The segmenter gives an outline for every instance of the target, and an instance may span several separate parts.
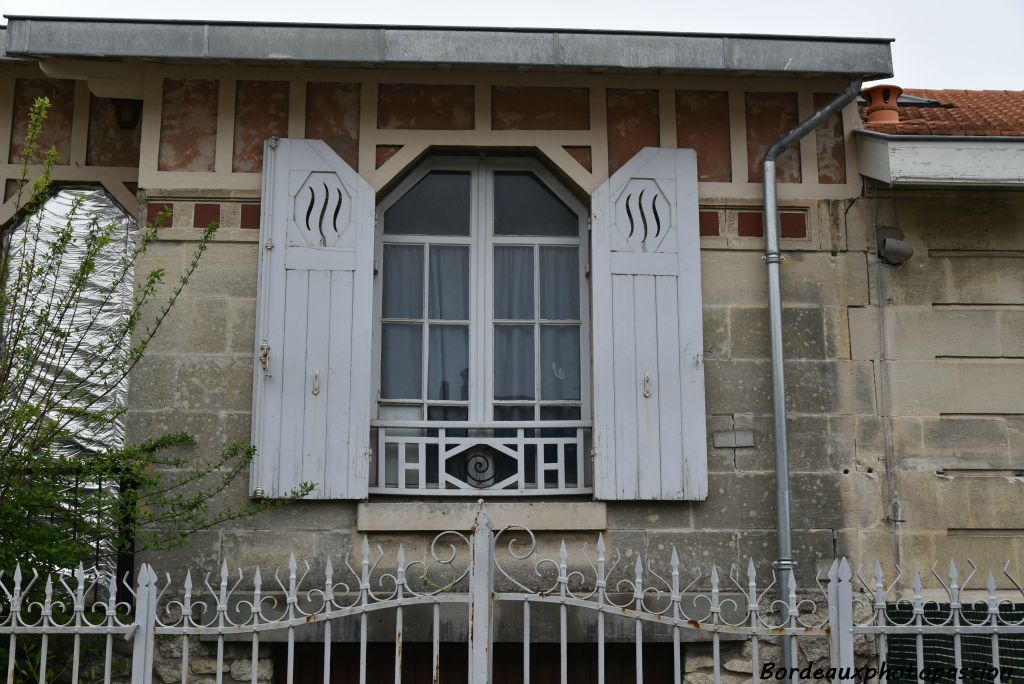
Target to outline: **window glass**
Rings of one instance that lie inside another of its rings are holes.
[[[407,324],[385,323],[382,325],[381,346],[381,397],[385,399],[421,399],[422,324]]]
[[[581,408],[578,406],[569,406],[545,405],[540,408],[541,420],[581,420]]]
[[[382,314],[384,318],[399,318],[418,319],[422,318],[423,299],[423,248],[418,245],[385,245],[383,252],[383,293]]]
[[[534,405],[494,405],[494,420],[499,421],[531,421],[535,420],[534,409]]]
[[[541,246],[539,259],[540,291],[540,318],[550,320],[579,320],[580,295],[579,276],[579,247],[555,247]]]
[[[428,420],[433,421],[464,421],[468,420],[468,408],[456,406],[430,406],[428,409]],[[435,470],[436,468],[436,455],[435,457]]]
[[[413,421],[422,420],[422,407],[418,405],[383,405],[380,407],[379,418],[389,420],[402,420]]]
[[[542,172],[503,162],[459,160],[462,171],[434,167],[384,211],[381,249],[380,418],[437,421],[519,421],[580,419],[588,415],[582,359],[586,358],[586,301],[582,296],[580,211],[549,187]],[[440,453],[427,454],[428,470],[440,468]],[[528,459],[537,465],[545,455],[536,449]],[[498,429],[514,435],[514,425]],[[572,437],[574,428],[559,428]],[[535,466],[535,477],[544,480]]]
[[[494,306],[496,319],[534,319],[534,247],[506,246],[496,246],[494,252]]]
[[[444,325],[431,325],[429,333],[428,400],[445,400],[464,401],[468,400],[469,367],[468,358],[468,326]]]
[[[468,236],[470,232],[471,178],[469,172],[449,171],[433,171],[427,174],[385,212],[383,233],[390,234],[446,236]]]
[[[580,343],[578,326],[542,325],[540,329],[540,358],[541,399],[546,401],[555,400],[580,400]]]
[[[496,235],[541,236],[577,236],[579,232],[579,217],[533,174],[528,172],[494,172],[494,231]]]
[[[429,314],[431,319],[458,320],[469,320],[469,246],[442,246],[432,245],[429,250],[429,262],[430,281],[428,286],[429,298]]]
[[[494,347],[494,399],[499,400],[533,400],[535,395],[534,362],[534,329],[532,325],[496,325]]]

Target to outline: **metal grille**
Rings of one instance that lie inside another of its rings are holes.
[[[952,635],[930,635],[923,638],[925,668],[946,670],[955,667],[955,643]],[[986,669],[994,663],[991,636],[975,635],[964,635],[961,641],[961,658],[964,669]],[[1024,674],[1024,635],[1017,633],[1000,636],[998,648],[1000,668]],[[888,661],[892,667],[911,668],[916,667],[916,640],[913,636],[902,635],[889,638]],[[944,624],[950,621],[951,610],[948,602],[923,608],[923,621],[934,624]],[[1021,623],[1024,619],[1024,604],[1003,604],[999,608],[999,621],[1006,623]],[[913,621],[913,608],[892,603],[886,611],[894,623],[909,623]],[[962,612],[964,619],[976,624],[982,624],[989,619],[988,607],[963,607]],[[964,681],[991,681],[965,677]]]
[[[944,579],[932,565],[930,573],[938,587],[929,591],[919,570],[912,575],[909,591],[903,592],[896,589],[903,578],[901,570],[889,584],[879,564],[875,564],[873,581],[869,584],[858,572],[857,578],[864,590],[864,596],[855,602],[869,617],[853,626],[853,634],[874,635],[879,669],[884,662],[891,669],[897,668],[923,678],[922,672],[928,671],[930,677],[942,680],[980,681],[1017,681],[1024,674],[1021,645],[1024,641],[1024,614],[1019,605],[1024,595],[1024,587],[1008,571],[1009,561],[1001,571],[1012,591],[998,591],[994,573],[988,572],[984,588],[969,587],[977,574],[977,566],[968,559],[969,572],[963,577],[956,561],[951,561]]]
[[[587,445],[590,423],[581,421],[535,421],[504,424],[456,422],[382,421],[378,423],[376,483],[371,488],[372,493],[444,496],[478,496],[483,489],[490,495],[570,495],[591,493]]]

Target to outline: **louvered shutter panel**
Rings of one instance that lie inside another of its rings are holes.
[[[252,493],[269,497],[282,496],[307,481],[317,485],[309,499],[362,499],[367,497],[372,323],[372,283],[375,198],[372,187],[320,140],[272,139],[265,146],[264,157],[252,439],[257,451],[251,477]]]
[[[592,198],[592,267],[593,301],[595,489],[598,500],[703,500],[707,494],[706,437],[696,156],[690,149],[644,148],[600,186]]]

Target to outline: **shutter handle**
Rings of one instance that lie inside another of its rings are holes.
[[[312,393],[314,396],[319,395],[320,391],[320,386],[319,371],[317,370],[314,374],[312,389]]]
[[[270,345],[265,340],[260,344],[259,351],[259,361],[264,377],[267,378],[271,377],[269,370],[269,361]]]
[[[651,383],[651,378],[649,372],[644,372],[642,377],[643,383],[643,398],[649,398],[652,396]]]

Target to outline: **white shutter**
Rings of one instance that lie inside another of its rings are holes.
[[[696,155],[691,149],[644,148],[597,189],[592,198],[592,254],[595,433],[595,497],[608,500],[703,500],[707,495],[706,437]]]
[[[251,492],[269,497],[282,496],[306,481],[317,485],[309,499],[362,499],[367,497],[372,323],[372,282],[375,197],[372,187],[320,140],[272,139],[265,145],[264,158],[252,440],[258,450],[251,474]]]

